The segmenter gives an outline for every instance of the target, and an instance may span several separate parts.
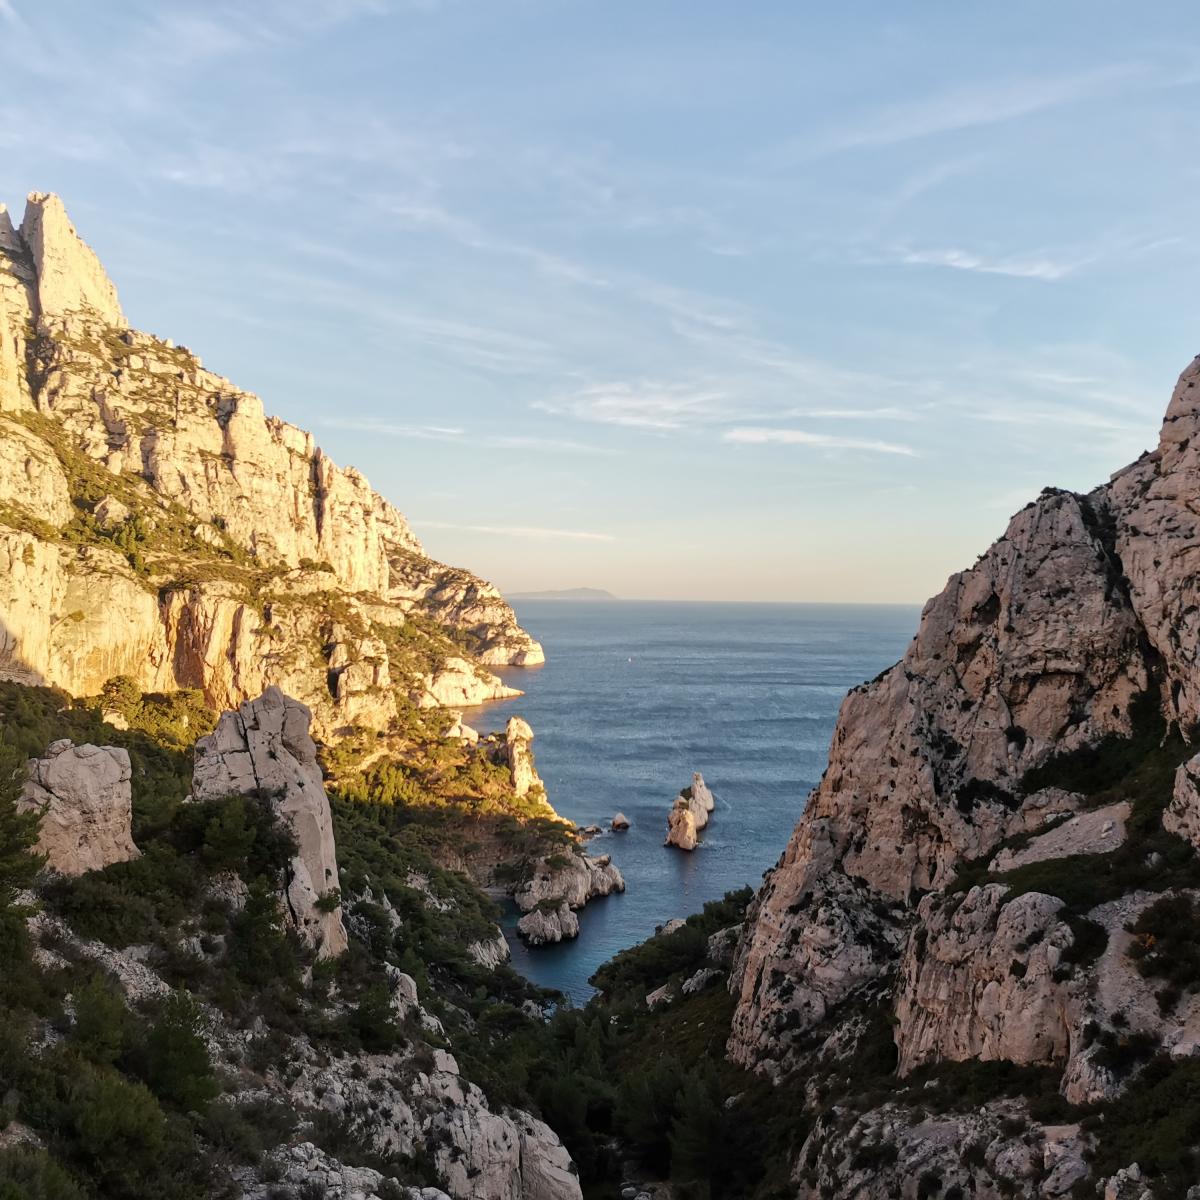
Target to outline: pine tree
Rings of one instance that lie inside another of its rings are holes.
[[[677,1109],[670,1136],[672,1177],[679,1180],[709,1185],[722,1160],[724,1137],[724,1111],[722,1090],[716,1068],[712,1063],[706,1063],[686,1076],[677,1101]]]
[[[31,883],[45,862],[45,857],[31,852],[36,844],[41,816],[36,810],[20,812],[17,803],[26,775],[25,757],[12,746],[0,743],[0,918],[4,917],[13,907],[17,893]]]

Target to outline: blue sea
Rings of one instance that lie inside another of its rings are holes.
[[[515,604],[521,623],[546,647],[546,666],[500,672],[526,695],[470,711],[465,718],[482,731],[500,728],[510,715],[522,714],[534,728],[537,765],[556,811],[581,825],[600,824],[606,832],[588,843],[591,854],[611,853],[628,884],[625,894],[594,901],[583,910],[578,941],[529,950],[515,936],[515,912],[506,919],[516,968],[539,984],[558,989],[580,1004],[593,994],[587,979],[607,958],[650,936],[666,921],[698,911],[706,901],[747,884],[755,887],[781,854],[825,763],[837,713],[845,691],[898,660],[916,629],[919,611],[915,606],[612,602],[531,600]],[[667,816],[674,798],[699,769],[718,800],[700,846],[691,854],[663,846]],[[608,832],[610,818],[621,810],[632,823],[627,833]]]

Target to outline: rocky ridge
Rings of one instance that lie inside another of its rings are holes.
[[[338,468],[303,431],[265,414],[260,400],[203,367],[190,350],[129,328],[112,285],[92,250],[79,238],[56,195],[31,194],[20,229],[0,213],[0,642],[0,669],[7,678],[55,684],[76,695],[95,695],[110,677],[127,674],[147,692],[198,687],[215,709],[232,708],[276,684],[309,705],[323,737],[349,726],[385,727],[404,703],[469,705],[513,693],[486,666],[537,664],[543,655],[492,585],[429,559],[403,517],[352,468]]]

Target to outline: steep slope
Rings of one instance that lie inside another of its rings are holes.
[[[422,705],[468,705],[511,693],[484,666],[537,664],[543,655],[492,585],[429,559],[401,514],[354,469],[337,467],[304,431],[264,414],[261,401],[204,368],[190,350],[128,328],[112,283],[71,225],[56,195],[31,194],[19,231],[0,209],[0,671],[8,678],[53,683],[77,695],[96,694],[109,678],[127,674],[146,690],[198,687],[215,708],[232,708],[274,683],[310,706],[325,737],[350,726],[387,727],[401,700]]]
[[[552,1129],[527,1110],[537,1099],[503,1063],[511,1035],[539,1036],[546,995],[494,961],[497,911],[485,896],[379,825],[380,810],[328,800],[303,707],[274,690],[224,716],[191,750],[188,739],[214,723],[192,697],[146,697],[123,729],[105,723],[98,704],[70,702],[58,691],[0,682],[0,1014],[0,1194],[21,1196],[282,1200],[312,1196],[349,1200],[581,1200],[578,1172]],[[20,797],[19,751],[49,740],[52,753],[29,764],[30,782]],[[50,870],[21,853],[36,840],[39,817]],[[30,886],[14,905],[13,880]]]

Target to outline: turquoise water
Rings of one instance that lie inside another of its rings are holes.
[[[659,925],[745,884],[755,886],[779,857],[827,758],[829,740],[844,692],[899,659],[917,626],[916,606],[857,606],[760,604],[524,601],[514,605],[523,625],[546,646],[545,667],[501,672],[525,696],[471,711],[466,719],[482,730],[498,728],[515,712],[531,721],[537,765],[555,809],[580,825],[601,824],[607,831],[588,845],[592,853],[611,853],[627,882],[626,894],[592,902],[581,914],[579,940],[535,951],[525,948],[508,928],[516,968],[540,984],[559,989],[579,1003],[591,995],[587,977],[614,953],[651,935]],[[698,849],[690,854],[663,847],[667,811],[695,769],[702,772],[718,803]],[[609,833],[607,825],[615,812],[623,811],[633,824],[626,833]]]

